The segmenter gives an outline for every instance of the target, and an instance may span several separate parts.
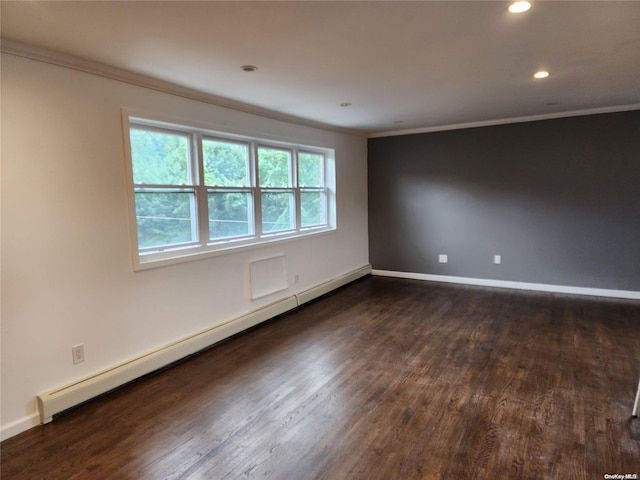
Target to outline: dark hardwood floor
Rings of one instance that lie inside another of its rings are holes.
[[[489,289],[369,276],[311,304],[223,343],[165,371],[147,377],[60,416],[53,422],[2,442],[2,479],[281,479],[285,480],[498,479],[574,480],[603,479],[605,474],[640,473],[640,420],[630,417],[640,369],[640,302]]]

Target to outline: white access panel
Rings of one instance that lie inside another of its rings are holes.
[[[250,262],[250,298],[254,300],[288,289],[288,285],[286,267],[286,257],[283,255],[254,261]]]

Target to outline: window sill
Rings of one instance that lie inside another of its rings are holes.
[[[304,232],[295,232],[295,234],[273,234],[258,238],[240,242],[219,242],[203,246],[193,246],[179,247],[161,252],[138,254],[133,259],[133,271],[140,271],[189,262],[256,249],[263,248],[329,234],[336,232],[335,226],[321,229],[314,229]]]

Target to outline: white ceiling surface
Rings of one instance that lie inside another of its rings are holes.
[[[367,1],[299,2],[74,1],[1,1],[1,31],[4,38],[92,60],[254,106],[335,126],[375,133],[572,112],[640,105],[640,1],[536,1],[530,11],[516,16],[507,12],[508,1],[442,2]],[[532,74],[541,67],[552,72],[546,80],[534,80]],[[243,72],[240,67],[247,64],[259,66],[255,73]],[[353,105],[341,108],[344,101]]]

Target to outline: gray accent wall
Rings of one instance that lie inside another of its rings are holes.
[[[368,147],[370,261],[374,269],[580,287],[640,291],[640,110],[575,117],[504,125],[369,139]],[[449,263],[438,263],[438,254],[448,254]],[[502,263],[496,266],[492,259],[495,254],[502,255]]]

